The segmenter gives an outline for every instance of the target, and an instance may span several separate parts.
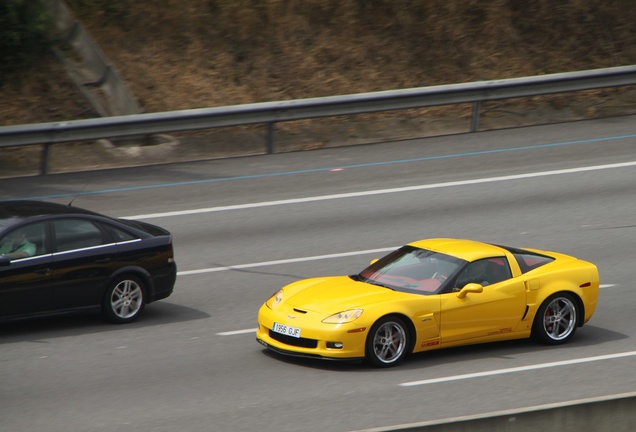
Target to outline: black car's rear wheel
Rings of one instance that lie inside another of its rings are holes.
[[[539,309],[534,321],[532,331],[532,336],[539,341],[551,345],[561,344],[567,342],[574,334],[577,328],[578,322],[578,311],[577,304],[573,296],[567,293],[557,293],[545,300]]]
[[[387,316],[376,322],[372,327],[367,339],[366,346],[366,359],[373,365],[379,367],[389,367],[397,365],[400,362],[408,355],[409,343],[409,334],[408,329],[405,323],[401,318],[393,316]]]
[[[110,321],[117,323],[125,323],[133,321],[140,315],[144,308],[145,302],[144,288],[142,282],[135,276],[127,275],[114,280],[107,291],[102,305],[104,314]]]

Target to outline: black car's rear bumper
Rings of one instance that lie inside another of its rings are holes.
[[[149,303],[169,297],[172,293],[176,282],[177,270],[176,263],[172,262],[164,269],[159,273],[153,275],[153,290],[146,303]]]

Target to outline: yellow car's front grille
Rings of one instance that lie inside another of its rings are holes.
[[[318,342],[317,340],[304,338],[298,338],[274,332],[271,330],[269,330],[269,335],[271,338],[287,345],[306,348],[317,348]]]

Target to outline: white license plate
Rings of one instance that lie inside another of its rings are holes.
[[[272,331],[289,336],[297,338],[300,338],[301,330],[300,328],[293,327],[278,323],[274,323],[272,330]]]

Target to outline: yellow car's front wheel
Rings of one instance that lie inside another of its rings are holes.
[[[388,316],[381,319],[374,324],[368,336],[366,350],[366,359],[373,365],[379,367],[388,367],[395,366],[407,356],[410,344],[410,337],[408,329],[405,323],[400,317]]]

